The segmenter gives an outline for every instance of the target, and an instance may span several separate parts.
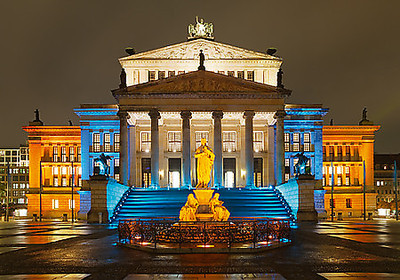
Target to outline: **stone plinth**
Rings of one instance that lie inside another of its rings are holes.
[[[211,221],[213,218],[213,214],[211,211],[210,206],[209,204],[214,192],[214,190],[208,189],[196,189],[195,191],[194,189],[195,196],[199,203],[199,205],[196,213],[196,217],[198,221]]]
[[[88,223],[108,223],[107,198],[107,188],[108,180],[106,176],[102,175],[95,175],[90,177],[88,184],[91,191],[91,208],[87,215],[87,219]]]
[[[305,175],[300,175],[297,181],[299,190],[298,195],[299,202],[298,204],[297,221],[317,221],[317,213],[315,209],[314,202],[314,191],[316,182],[313,176]]]

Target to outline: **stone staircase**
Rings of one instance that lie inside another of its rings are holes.
[[[136,218],[157,217],[178,217],[180,209],[186,202],[188,194],[192,192],[188,190],[159,190],[131,188],[125,193],[116,207],[113,215],[110,220],[111,223],[118,223],[119,220]],[[295,221],[289,206],[281,195],[273,188],[263,188],[261,189],[220,189],[214,191],[220,194],[220,199],[231,213],[231,217],[264,217],[289,219]]]

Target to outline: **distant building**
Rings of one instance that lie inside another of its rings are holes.
[[[364,168],[363,164],[365,162],[366,204],[367,215],[373,215],[376,207],[376,195],[374,187],[374,146],[375,132],[379,130],[380,126],[362,124],[360,125],[335,125],[323,127],[323,186],[326,191],[325,198],[325,208],[329,216],[331,212],[331,197],[332,175],[333,177],[333,198],[334,216],[341,215],[345,218],[352,217],[362,217],[364,205],[363,200]]]
[[[396,160],[397,169],[398,201],[400,198],[400,172],[399,168],[400,162],[400,154],[375,154],[374,158],[375,164],[375,189],[377,194],[376,203],[377,201],[378,214],[385,216],[390,214],[390,210],[395,210],[395,196],[394,173],[394,163]]]

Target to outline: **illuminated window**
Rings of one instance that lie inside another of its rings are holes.
[[[342,178],[343,177],[339,176],[337,178],[337,185],[340,186],[342,185]]]
[[[257,131],[253,133],[253,144],[254,152],[259,152],[263,151],[263,132]]]
[[[120,150],[120,135],[119,133],[115,133],[114,136],[114,152],[119,152]]]
[[[300,134],[298,133],[293,133],[293,142],[300,142]]]
[[[69,157],[71,162],[75,161],[75,148],[74,146],[70,146],[69,149]]]
[[[61,148],[61,160],[62,162],[66,162],[67,160],[67,155],[66,148],[67,147],[63,146]]]
[[[298,152],[300,149],[300,144],[298,143],[293,143],[293,150],[294,152]]]
[[[168,71],[168,77],[172,77],[175,76],[175,71]]]
[[[181,151],[181,132],[168,132],[168,151],[170,152],[174,152]]]
[[[289,158],[285,158],[285,166],[288,167],[290,166],[290,159]]]
[[[54,209],[58,209],[59,207],[59,200],[57,199],[52,199],[52,208]]]
[[[310,139],[310,133],[304,133],[304,142],[309,142],[307,143],[311,142]]]
[[[55,177],[53,179],[53,186],[58,186],[59,184],[58,183],[58,179],[59,178]]]
[[[58,167],[54,166],[53,169],[53,175],[58,175]]]
[[[158,79],[161,80],[159,79],[164,79],[166,74],[165,75],[165,71],[158,71]]]
[[[337,171],[337,174],[342,174],[342,166],[337,166],[337,170],[336,168]]]
[[[237,77],[243,79],[244,79],[244,71],[238,71],[237,73]]]
[[[93,152],[100,152],[100,133],[93,133]]]
[[[223,151],[226,152],[232,152],[236,151],[236,132],[223,132]]]
[[[152,133],[143,131],[142,133],[141,131],[141,151],[145,152],[149,152],[151,149],[151,134]]]
[[[148,74],[148,81],[152,81],[156,80],[156,72],[154,71],[149,71]]]
[[[254,71],[247,71],[247,80],[249,80],[254,81]]]
[[[62,166],[61,169],[61,173],[62,175],[66,175],[67,173],[67,168],[64,166]]]
[[[66,178],[62,178],[61,183],[62,181],[62,186],[67,186],[67,179]]]
[[[69,199],[69,209],[75,209],[75,200],[73,200]]]
[[[77,157],[77,161],[80,162],[81,160],[81,147],[78,147],[77,150],[78,152]]]
[[[209,133],[207,132],[202,132],[198,131],[196,132],[195,133],[195,139],[196,145],[196,149],[201,146],[201,139],[205,138],[208,143]]]
[[[233,77],[234,77],[234,71],[228,71],[228,76]]]
[[[290,175],[286,173],[285,176],[285,181],[289,181],[290,177]]]
[[[352,208],[352,200],[350,198],[346,198],[346,208]]]
[[[321,179],[323,180],[322,183],[323,186],[326,186],[326,180],[325,176]]]
[[[345,185],[348,186],[350,185],[350,177],[345,177]]]
[[[184,74],[186,72],[184,71],[178,71],[178,75]]]
[[[105,133],[104,136],[104,151],[106,152],[110,152],[111,150],[111,138],[109,133]]]
[[[290,144],[288,143],[284,143],[284,147],[285,151],[286,152],[290,151]]]
[[[53,162],[58,162],[58,148],[59,147],[55,146],[53,148]]]
[[[345,174],[350,174],[350,167],[349,166],[345,166]]]
[[[289,144],[290,140],[290,134],[288,133],[284,133],[284,142],[288,142]]]

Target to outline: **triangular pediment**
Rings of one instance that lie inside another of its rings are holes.
[[[120,62],[132,60],[158,60],[166,59],[197,60],[201,49],[203,51],[207,60],[236,59],[250,59],[273,60],[281,61],[281,58],[264,53],[253,51],[238,47],[205,39],[200,38],[194,40],[180,43],[152,50],[139,53],[126,57],[120,58]]]
[[[289,90],[269,85],[246,80],[208,71],[199,70],[191,72],[173,77],[146,83],[134,85],[121,89],[113,90],[114,97],[123,96],[130,96],[138,98],[142,96],[155,95],[162,95],[166,97],[171,96],[180,97],[189,96],[193,97],[198,96],[207,96],[211,97],[224,95],[228,98],[236,96],[241,96],[241,98],[246,98],[246,96],[257,96],[261,98],[285,98],[292,92]]]

